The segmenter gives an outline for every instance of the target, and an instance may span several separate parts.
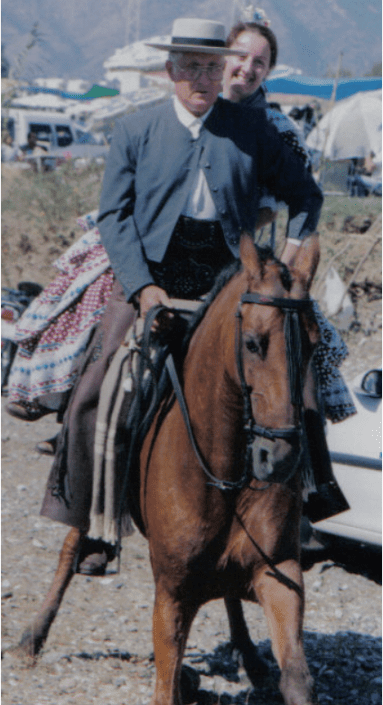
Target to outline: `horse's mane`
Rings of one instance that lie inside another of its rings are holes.
[[[183,342],[184,349],[187,350],[191,337],[203,319],[210,306],[220,292],[226,285],[242,268],[242,262],[238,259],[227,267],[218,275],[212,288],[199,308],[196,312],[190,319]],[[280,267],[281,280],[284,287],[289,292],[291,288],[291,277],[288,268],[280,260],[276,258],[271,248],[267,246],[262,247],[258,245],[255,245],[262,264],[264,265],[269,261],[277,263]]]

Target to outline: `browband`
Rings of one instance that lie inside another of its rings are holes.
[[[289,310],[302,310],[312,308],[312,299],[290,299],[271,297],[254,292],[254,293],[247,292],[241,296],[241,303],[249,303],[273,306]]]

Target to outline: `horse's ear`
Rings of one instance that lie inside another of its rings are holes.
[[[260,259],[252,237],[246,232],[242,232],[240,243],[240,256],[243,266],[253,278],[257,281],[262,280],[262,267]]]
[[[309,290],[316,272],[319,263],[320,255],[319,236],[314,234],[305,238],[302,243],[297,249],[297,251],[293,259],[290,264],[290,267],[298,271],[303,279],[306,288]]]

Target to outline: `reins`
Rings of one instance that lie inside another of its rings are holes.
[[[173,386],[174,391],[182,413],[191,444],[198,461],[209,481],[209,484],[223,491],[228,490],[238,490],[243,488],[247,482],[247,474],[243,474],[239,481],[234,482],[217,478],[210,470],[199,448],[194,435],[190,420],[186,402],[183,392],[176,370],[172,355],[168,355],[165,363]]]
[[[222,491],[239,490],[249,484],[253,478],[252,469],[252,446],[256,435],[272,440],[285,439],[294,445],[300,442],[303,434],[302,413],[303,391],[302,368],[302,347],[299,312],[311,310],[312,304],[311,299],[289,299],[265,296],[258,293],[248,293],[242,295],[236,313],[236,336],[235,347],[236,361],[243,397],[244,413],[244,431],[246,444],[243,473],[238,481],[223,480],[215,476],[201,453],[193,431],[187,405],[172,354],[167,355],[165,363],[184,421],[193,450],[202,469],[208,479],[208,483]],[[285,333],[291,403],[298,408],[300,423],[292,428],[270,428],[257,424],[252,413],[250,389],[245,380],[242,350],[242,304],[252,304],[273,306],[282,309],[285,313]],[[142,361],[149,358],[148,349],[151,326],[160,311],[166,310],[166,307],[158,306],[152,309],[146,317],[142,348]],[[256,490],[266,490],[272,484],[269,482]],[[287,482],[295,471],[294,467],[289,475],[284,478]],[[178,313],[182,313],[182,309],[177,309]]]

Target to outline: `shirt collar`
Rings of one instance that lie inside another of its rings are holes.
[[[212,111],[214,106],[210,107],[208,111],[200,117],[195,116],[186,109],[177,96],[173,96],[174,106],[177,117],[182,124],[192,132],[196,127],[199,129],[205,121]]]

